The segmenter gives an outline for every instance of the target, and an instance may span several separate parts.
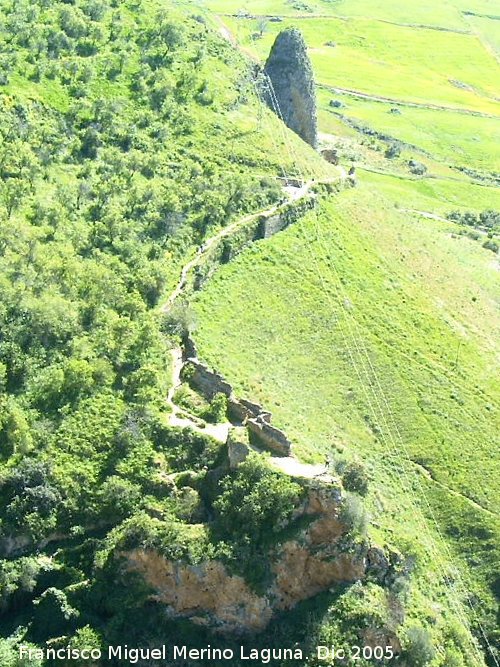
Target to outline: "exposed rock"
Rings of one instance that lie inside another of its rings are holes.
[[[128,568],[140,572],[155,591],[152,599],[165,604],[172,615],[186,616],[198,624],[214,626],[219,630],[232,632],[240,630],[255,631],[263,629],[272,617],[272,610],[267,599],[254,593],[242,577],[229,574],[223,564],[217,561],[210,561],[196,566],[167,560],[155,551],[136,549],[126,554]]]
[[[401,653],[402,649],[401,643],[397,635],[392,631],[386,628],[368,628],[362,632],[362,644],[373,649],[377,647],[388,648],[392,648],[394,655],[398,655]]]
[[[339,164],[339,159],[338,155],[337,150],[333,149],[325,149],[321,151],[321,153],[322,157],[327,161],[332,164],[337,165]]]
[[[266,422],[270,423],[272,416],[270,412],[265,410],[261,405],[251,401],[244,399],[239,399],[239,403],[246,409],[248,416],[256,417],[260,417]]]
[[[284,432],[270,424],[259,416],[254,419],[248,419],[247,426],[250,433],[256,438],[258,443],[273,452],[286,456],[290,455],[292,444]]]
[[[216,394],[221,393],[230,398],[233,392],[231,385],[218,373],[212,370],[205,364],[196,359],[189,359],[189,365],[192,371],[189,381],[207,400],[212,400]]]
[[[304,40],[300,31],[294,28],[288,28],[278,34],[267,60],[264,70],[272,85],[276,100],[273,99],[272,91],[266,91],[266,100],[271,109],[276,112],[275,103],[278,102],[280,112],[286,125],[314,148],[317,144],[317,114],[315,90],[313,72]]]
[[[367,553],[367,570],[373,575],[375,579],[381,583],[383,583],[390,569],[390,563],[384,551],[380,547],[372,546]]]
[[[183,356],[183,360],[190,359],[197,359],[198,355],[196,345],[194,340],[191,335],[188,333],[183,336],[182,342]]]
[[[286,542],[283,548],[282,557],[274,569],[276,575],[275,594],[277,599],[276,608],[281,609],[292,609],[297,602],[308,598],[330,588],[333,584],[341,582],[353,582],[362,578],[364,574],[364,565],[363,558],[358,558],[350,554],[342,553],[336,558],[330,559],[321,553],[312,553],[307,546],[302,546],[296,542]]]
[[[251,451],[249,444],[243,441],[243,438],[238,438],[238,431],[241,429],[231,429],[228,437],[227,446],[229,462],[229,468],[234,469],[246,459]]]
[[[308,491],[304,500],[296,509],[292,522],[308,516],[311,520],[305,528],[299,529],[293,538],[276,545],[269,553],[269,568],[273,578],[263,593],[259,594],[251,589],[243,577],[231,574],[220,561],[214,560],[195,565],[179,561],[168,560],[156,551],[137,548],[122,554],[125,558],[127,569],[140,572],[153,590],[152,599],[164,604],[171,615],[185,617],[219,631],[235,633],[254,632],[264,629],[276,612],[293,608],[297,603],[328,589],[338,583],[352,582],[365,578],[368,543],[350,540],[349,530],[340,519],[342,499],[341,487],[337,484],[327,484],[313,480],[307,483]]]

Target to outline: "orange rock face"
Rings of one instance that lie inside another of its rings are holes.
[[[225,632],[253,632],[261,630],[267,625],[275,611],[291,609],[299,602],[315,595],[339,582],[355,582],[365,576],[367,547],[363,548],[338,549],[339,539],[348,538],[348,530],[339,519],[340,499],[338,489],[328,485],[319,485],[310,489],[304,504],[295,512],[295,518],[310,516],[313,521],[293,539],[278,545],[269,556],[273,582],[263,596],[255,593],[241,576],[230,574],[220,561],[215,560],[193,565],[168,560],[153,550],[135,549],[126,553],[127,568],[141,573],[145,580],[154,590],[153,599],[167,606],[172,615],[188,617],[194,622]]]
[[[153,599],[167,605],[178,615],[190,617],[199,624],[214,625],[222,629],[232,631],[245,627],[250,631],[258,631],[266,626],[273,614],[267,599],[256,595],[248,586],[242,577],[228,574],[222,562],[208,561],[198,566],[184,564],[167,560],[156,552],[137,549],[126,554],[129,569],[138,570],[155,591]]]

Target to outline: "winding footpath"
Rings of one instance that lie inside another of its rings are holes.
[[[221,230],[202,244],[197,250],[195,257],[185,264],[181,271],[179,281],[162,308],[162,313],[168,313],[171,309],[177,299],[186,287],[189,274],[195,267],[201,264],[208,253],[221,239],[229,236],[245,225],[261,217],[269,217],[283,209],[288,205],[303,199],[308,196],[311,189],[315,184],[321,184],[332,183],[343,179],[346,175],[343,169],[339,177],[321,181],[310,180],[306,182],[300,187],[285,187],[284,190],[288,196],[286,202],[281,202],[267,209],[240,218]]]
[[[178,282],[161,309],[164,314],[171,311],[176,301],[186,288],[191,271],[201,264],[211,249],[222,239],[229,236],[245,225],[261,217],[269,217],[285,209],[289,204],[297,202],[310,195],[311,188],[316,184],[324,185],[342,181],[348,177],[344,168],[338,166],[339,176],[316,181],[308,180],[298,187],[286,186],[282,189],[287,196],[285,201],[263,210],[240,218],[218,232],[203,243],[198,249],[195,256],[183,266]],[[229,420],[215,424],[209,424],[190,413],[175,403],[175,393],[182,383],[181,375],[185,361],[182,347],[178,346],[171,350],[171,381],[169,390],[165,401],[170,408],[169,423],[172,427],[189,428],[200,434],[208,435],[220,442],[226,443],[233,424]],[[333,479],[325,465],[317,464],[313,465],[302,463],[293,456],[271,456],[269,460],[274,467],[291,476],[311,479],[320,478],[327,480]],[[262,453],[258,448],[252,447],[256,451]]]

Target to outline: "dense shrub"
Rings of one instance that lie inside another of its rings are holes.
[[[216,513],[215,530],[220,536],[232,539],[248,537],[257,543],[269,541],[281,529],[286,525],[301,495],[301,487],[289,478],[272,470],[261,456],[251,453],[247,459],[232,473],[221,481],[221,493],[214,503]]]
[[[421,162],[411,159],[408,163],[409,168],[411,172],[412,173],[416,175],[422,175],[426,174],[427,170],[427,169],[426,165]]]
[[[499,253],[499,244],[495,241],[491,239],[487,239],[482,245],[482,247],[491,251],[495,253]]]
[[[452,211],[447,216],[449,219],[462,225],[479,228],[491,232],[500,232],[500,212],[491,209],[487,209],[477,214],[472,211]]]
[[[226,395],[221,393],[217,393],[214,397],[211,402],[209,408],[205,411],[203,415],[206,420],[213,423],[217,423],[221,422],[226,421],[226,417],[228,401]]]
[[[354,492],[364,496],[368,493],[368,476],[365,468],[363,464],[356,462],[352,462],[347,464],[341,469],[342,477],[342,481],[345,488],[348,491]]]
[[[408,629],[407,634],[407,643],[404,654],[407,661],[410,667],[423,667],[431,662],[435,654],[435,651],[432,644],[432,640],[429,632],[420,626],[413,626]]]
[[[394,141],[389,143],[387,148],[385,152],[385,157],[389,158],[390,159],[394,159],[400,156],[401,154],[402,149],[401,145],[397,142]]]

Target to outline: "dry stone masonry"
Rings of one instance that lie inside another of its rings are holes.
[[[249,400],[237,398],[230,383],[217,372],[198,359],[196,346],[191,337],[186,336],[183,342],[185,356],[185,365],[190,368],[189,377],[190,384],[204,396],[207,400],[211,401],[217,393],[223,393],[228,399],[228,409],[231,417],[245,425],[253,441],[276,454],[287,456],[291,454],[292,444],[284,432],[271,424],[271,413],[258,404]]]

